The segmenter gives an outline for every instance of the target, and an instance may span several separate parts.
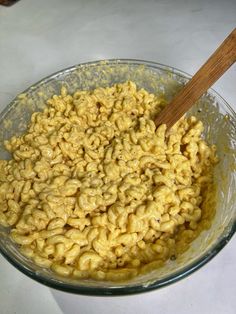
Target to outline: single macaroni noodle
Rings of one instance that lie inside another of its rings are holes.
[[[62,87],[60,95],[55,95],[47,101],[47,106],[43,111],[33,113],[27,132],[21,136],[12,138],[5,142],[6,149],[13,155],[11,161],[0,160],[0,225],[11,227],[10,236],[19,245],[21,252],[41,267],[49,267],[58,274],[78,278],[86,278],[90,277],[100,280],[123,280],[163,265],[166,260],[173,259],[188,249],[190,243],[204,228],[208,228],[214,213],[213,168],[217,161],[215,145],[210,147],[202,138],[203,124],[194,117],[182,118],[168,133],[164,124],[156,128],[153,120],[166,104],[165,98],[156,96],[136,87],[132,81],[105,88],[98,88],[92,91],[77,91],[72,95],[68,94],[67,89]]]

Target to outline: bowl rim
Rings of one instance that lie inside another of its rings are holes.
[[[131,286],[103,287],[99,287],[79,286],[54,280],[43,276],[37,272],[32,271],[15,261],[15,260],[4,248],[0,246],[0,252],[6,259],[9,262],[17,269],[32,279],[51,288],[66,292],[83,295],[98,296],[120,296],[129,295],[147,292],[164,287],[177,282],[193,273],[207,263],[220,252],[233,236],[236,231],[236,219],[234,219],[228,233],[221,238],[220,241],[215,243],[210,250],[193,262],[170,275],[169,275],[162,279],[156,280],[148,285],[143,284],[139,284]],[[158,69],[164,71],[173,73],[188,79],[189,79],[193,76],[177,68],[153,61],[149,61],[138,59],[115,58],[113,59],[109,59],[86,62],[71,66],[53,73],[45,77],[32,85],[16,96],[0,113],[0,119],[4,118],[13,105],[17,100],[19,95],[23,93],[27,93],[31,90],[38,88],[41,85],[47,83],[65,73],[72,72],[81,67],[87,66],[92,67],[101,64],[115,64],[117,65],[122,64],[145,65],[146,67]],[[236,119],[236,114],[233,109],[220,94],[211,88],[207,91],[221,100],[230,112]]]

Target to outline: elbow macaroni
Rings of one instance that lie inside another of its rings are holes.
[[[43,112],[34,112],[27,133],[19,137],[14,137],[5,142],[6,149],[13,154],[10,161],[0,160],[0,224],[11,227],[11,238],[20,245],[22,253],[42,267],[49,267],[60,275],[81,278],[89,277],[105,280],[123,280],[163,264],[165,260],[182,253],[203,228],[207,227],[210,215],[207,203],[212,204],[213,190],[213,166],[217,161],[215,146],[209,147],[201,137],[204,125],[194,117],[181,119],[168,133],[164,124],[156,128],[152,118],[159,113],[166,101],[142,89],[138,90],[132,81],[106,88],[98,88],[93,91],[76,91],[72,97],[63,86],[60,96],[52,96]]]

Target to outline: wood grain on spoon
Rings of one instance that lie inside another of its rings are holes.
[[[225,72],[236,60],[236,27],[232,32],[199,70],[192,78],[174,98],[171,103],[166,106],[156,118],[155,123],[157,126],[161,124],[166,124],[168,129],[175,124],[190,108]]]

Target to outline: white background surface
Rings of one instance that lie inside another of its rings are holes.
[[[224,38],[236,26],[236,0],[176,0],[117,1],[73,0],[22,0],[10,8],[0,7],[0,110],[2,110],[14,96],[38,80],[60,69],[82,62],[111,58],[137,58],[156,61],[176,67],[193,74]],[[39,314],[43,313],[62,314],[125,313],[129,314],[150,313],[232,314],[236,314],[236,251],[236,239],[234,238],[210,263],[186,279],[164,289],[141,295],[127,297],[103,298],[77,296],[55,291],[33,281],[15,269],[0,256],[0,314]],[[214,87],[235,109],[236,91],[236,73],[234,65]]]

